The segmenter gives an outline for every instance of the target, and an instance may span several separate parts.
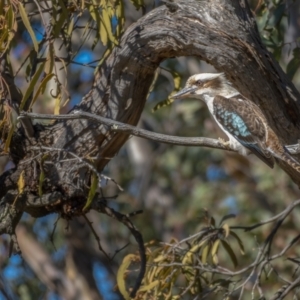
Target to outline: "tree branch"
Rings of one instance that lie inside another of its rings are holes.
[[[209,138],[201,137],[184,137],[172,136],[153,132],[149,131],[130,125],[123,123],[110,119],[92,114],[87,112],[79,111],[72,111],[72,114],[59,115],[45,114],[22,112],[18,119],[22,119],[24,117],[28,117],[36,119],[54,119],[58,120],[85,119],[96,121],[102,124],[110,126],[109,130],[113,132],[120,132],[151,140],[158,142],[175,145],[186,146],[201,146],[218,149],[232,151],[237,151],[234,149],[230,148],[230,146],[223,145],[219,140]]]

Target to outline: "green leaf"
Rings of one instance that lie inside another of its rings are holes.
[[[211,247],[207,242],[207,246],[206,244],[202,251],[201,260],[202,263],[205,264],[207,263],[207,260],[208,254],[211,248]]]
[[[163,69],[166,71],[170,73],[172,73],[171,74],[173,78],[174,89],[173,91],[168,98],[156,104],[152,110],[152,112],[154,112],[163,107],[169,106],[170,104],[174,102],[174,99],[170,97],[180,90],[181,82],[181,78],[180,74],[174,71],[171,72],[169,70]],[[156,80],[157,76],[154,78],[153,87]]]
[[[182,78],[179,73],[178,73],[174,71],[171,72],[171,73],[173,77],[174,85],[174,91],[178,92],[180,90]]]
[[[169,106],[170,104],[174,102],[174,99],[170,98],[168,98],[166,99],[162,101],[161,101],[154,106],[152,110],[152,112],[154,112],[163,107]]]
[[[212,257],[212,260],[215,265],[218,265],[219,262],[218,257],[218,251],[220,243],[220,241],[218,238],[214,243],[212,247],[211,253]]]
[[[15,126],[16,124],[14,123],[10,125],[12,126],[10,127],[8,135],[5,142],[4,153],[8,153],[8,149],[10,145],[11,139],[14,132]]]
[[[145,292],[145,291],[147,292],[154,288],[155,287],[159,284],[159,280],[156,280],[147,285],[142,286],[139,290],[139,292]]]
[[[234,252],[231,247],[225,240],[221,240],[221,242],[224,248],[229,255],[234,266],[236,268],[238,264],[237,258]]]
[[[53,30],[53,34],[54,38],[58,38],[60,34],[61,30],[63,26],[66,21],[67,19],[68,21],[68,15],[64,15],[62,12],[59,16],[59,19],[55,21],[54,29]]]
[[[18,187],[18,194],[20,195],[24,192],[25,182],[24,175],[25,171],[23,170],[21,173],[17,183]]]
[[[131,263],[131,261],[135,260],[135,255],[131,254],[129,254],[124,258],[122,263],[119,268],[117,274],[117,282],[119,290],[122,295],[125,299],[125,300],[129,300],[131,299],[127,291],[124,278],[125,276],[125,274],[128,268]]]
[[[21,2],[18,2],[19,9],[20,15],[25,26],[32,40],[35,51],[38,52],[38,42],[37,42],[35,34],[31,26],[24,7]]]
[[[45,60],[43,63],[41,63],[39,67],[33,76],[31,81],[21,101],[20,106],[20,111],[22,111],[24,106],[26,103],[28,99],[33,92],[39,78],[41,74],[44,69],[46,62]]]
[[[3,26],[3,24],[1,30],[0,47],[0,51],[3,52],[10,48],[11,44],[11,42],[14,38],[17,31],[17,23],[16,21],[14,12],[11,6],[10,6],[5,15],[6,26]]]
[[[94,74],[96,75],[98,72],[99,68],[110,54],[111,54],[112,50],[111,48],[107,48],[98,64],[96,68],[95,69]]]
[[[55,61],[54,54],[54,48],[53,43],[50,43],[48,49],[49,49],[47,54],[45,66],[44,72],[45,70],[45,74],[49,74],[52,73],[54,66],[54,59]]]
[[[102,20],[101,29],[103,29],[99,32],[101,32],[101,36],[100,37],[102,42],[103,42],[102,39],[103,30],[107,31],[106,32],[106,40],[107,42],[107,37],[113,44],[117,45],[117,41],[112,31],[111,21],[110,14],[109,14],[111,10],[107,8],[106,9],[102,9],[102,15],[101,22]],[[102,43],[105,45],[107,44]]]
[[[69,24],[68,23],[67,33],[70,37],[72,33],[74,29],[74,27],[75,17],[72,17]]]
[[[219,226],[221,226],[224,221],[228,219],[234,218],[237,216],[234,214],[230,214],[223,216],[219,223]]]
[[[44,94],[47,84],[52,78],[53,76],[54,78],[54,74],[52,73],[47,75],[46,75],[44,79],[43,79],[36,92],[30,104],[30,109],[33,106],[37,99],[40,94]]]
[[[93,173],[91,181],[92,181],[88,196],[87,201],[85,205],[82,210],[83,212],[87,210],[90,206],[93,200],[96,193],[96,192],[98,185],[98,176],[94,173]]]
[[[235,238],[239,245],[241,254],[244,255],[245,253],[244,247],[243,243],[239,237],[235,232],[231,231],[230,230],[230,235],[234,237]]]
[[[120,36],[124,30],[125,18],[124,5],[123,1],[121,1],[116,5],[115,10],[116,17],[118,21],[118,24],[116,30],[116,36],[119,37],[121,37]]]
[[[192,264],[193,256],[196,252],[200,251],[201,247],[208,241],[206,240],[204,240],[197,244],[187,251],[187,252],[184,256],[182,260],[182,263],[183,265],[187,265]]]

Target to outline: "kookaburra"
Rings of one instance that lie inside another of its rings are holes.
[[[173,96],[174,99],[193,98],[200,99],[206,103],[210,112],[219,126],[226,134],[230,138],[226,144],[243,155],[249,154],[249,150],[257,156],[270,167],[273,168],[275,159],[274,157],[285,162],[295,169],[300,173],[300,165],[290,154],[286,148],[282,145],[277,136],[268,124],[264,115],[258,106],[240,94],[225,77],[224,73],[202,73],[190,77],[187,82],[185,87]]]

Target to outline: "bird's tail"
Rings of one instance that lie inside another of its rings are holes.
[[[298,172],[300,173],[300,163],[291,156],[288,151],[286,151],[281,155],[280,159],[287,163],[289,165]]]

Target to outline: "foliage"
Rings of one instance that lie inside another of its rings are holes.
[[[195,234],[180,241],[173,239],[168,243],[160,243],[160,245],[154,241],[147,244],[147,260],[148,266],[144,280],[136,299],[182,299],[184,296],[193,297],[200,294],[206,294],[208,290],[221,292],[220,287],[224,287],[222,294],[226,294],[231,280],[219,277],[217,273],[212,273],[213,268],[219,265],[220,249],[221,245],[236,268],[238,264],[237,257],[230,244],[232,240],[236,240],[242,254],[244,254],[244,247],[242,242],[236,233],[231,230],[229,225],[223,222],[235,216],[227,214],[220,222],[218,226],[215,225],[215,220],[205,212],[208,224]],[[125,273],[129,266],[127,257],[133,261],[137,261],[139,256],[133,257],[131,253],[130,255],[126,256],[119,270],[123,271],[118,277],[124,277]]]
[[[105,58],[116,44],[124,30],[124,3],[120,1],[83,1],[77,2],[56,0],[48,4],[44,3],[37,4],[36,10],[29,13],[26,9],[32,3],[19,1],[1,1],[0,11],[1,15],[1,36],[0,47],[3,59],[17,46],[15,42],[19,33],[23,30],[29,34],[29,39],[32,45],[29,53],[20,59],[20,68],[13,76],[18,76],[20,72],[26,77],[26,83],[20,105],[20,110],[30,110],[38,99],[42,99],[50,96],[55,102],[54,112],[57,114],[70,98],[66,83],[61,81],[61,72],[64,72],[64,78],[69,76],[68,64],[77,64],[76,57],[83,47],[93,50],[100,43],[105,47],[103,51]],[[11,128],[12,111],[2,119],[1,126],[4,133]],[[39,13],[45,9],[52,16],[48,19]],[[6,82],[2,79],[2,86],[3,90],[10,90]],[[9,136],[4,136],[3,141],[7,143],[6,150],[9,145]],[[142,1],[133,1],[137,8],[142,5]],[[32,21],[36,16],[40,17],[38,25]],[[55,93],[48,93],[50,84]],[[65,51],[65,56],[61,56],[62,47]],[[27,66],[24,75],[22,66]],[[81,37],[77,44],[77,35]],[[60,67],[54,62],[61,62]],[[90,63],[95,66],[96,61]]]
[[[261,5],[257,8],[259,11],[257,15],[258,16],[257,21],[261,34],[264,43],[273,54],[278,62],[282,59],[284,47],[287,51],[289,57],[292,52],[292,56],[289,60],[286,67],[286,72],[292,81],[299,67],[299,38],[296,38],[295,40],[285,43],[285,33],[288,26],[290,26],[291,18],[291,12],[296,3],[296,1],[289,3],[283,0],[279,0],[277,1],[258,1]]]

